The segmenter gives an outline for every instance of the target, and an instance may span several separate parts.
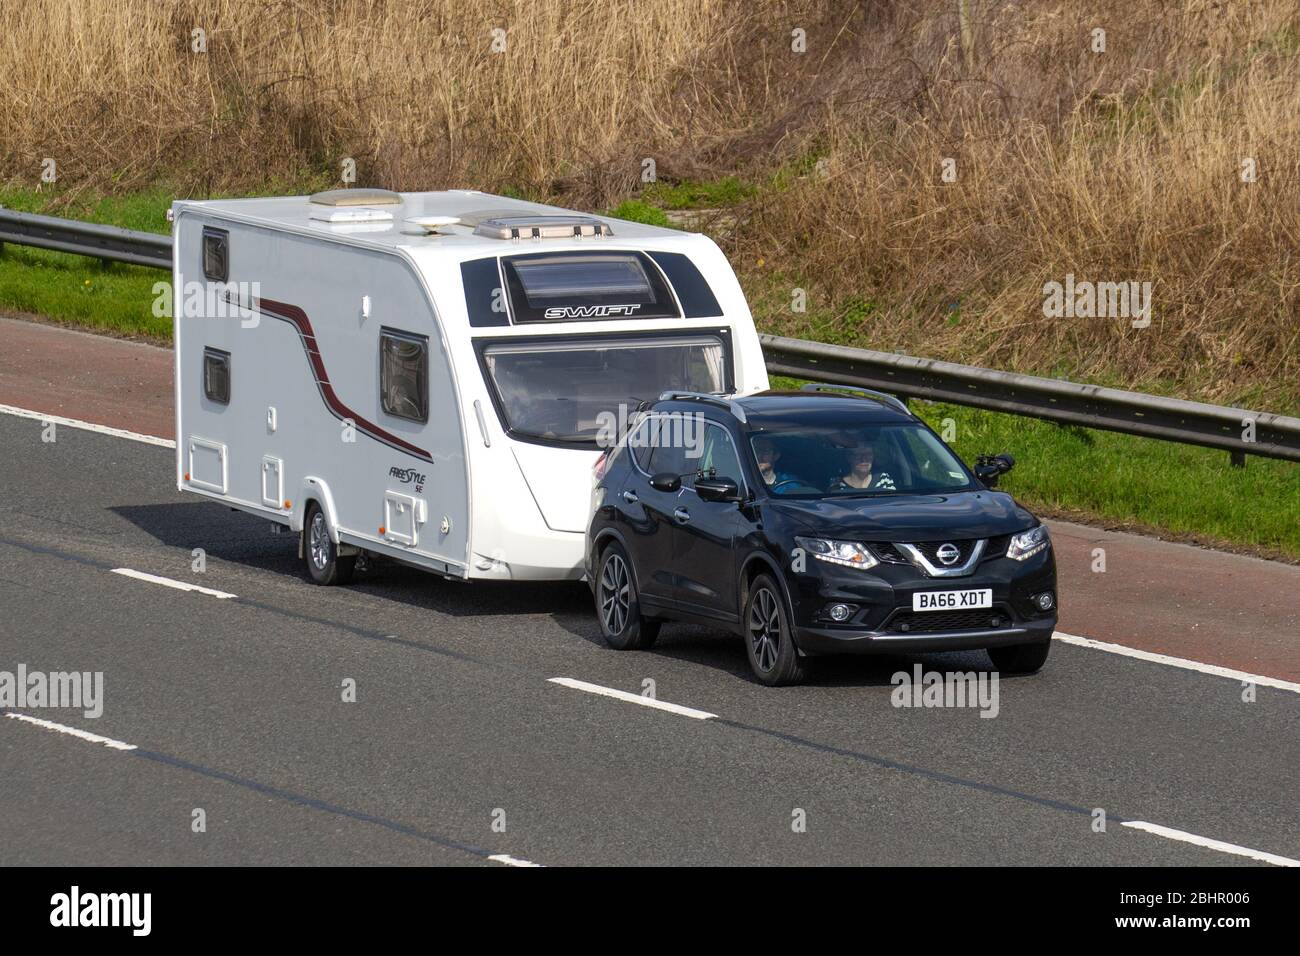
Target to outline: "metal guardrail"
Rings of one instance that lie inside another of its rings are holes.
[[[1229,451],[1235,464],[1243,464],[1246,454],[1300,462],[1300,418],[1201,403],[901,355],[767,335],[760,336],[769,372],[808,379],[878,389],[906,397],[932,400]],[[0,249],[8,242],[144,266],[171,269],[172,237],[0,209]],[[1253,423],[1254,441],[1245,440]]]
[[[762,344],[769,372],[819,381],[873,388],[903,396],[945,402],[1176,442],[1231,451],[1234,464],[1243,464],[1245,454],[1300,462],[1300,418],[1214,405],[888,353],[767,335],[762,335]],[[1244,440],[1251,426],[1253,422],[1253,441]]]
[[[8,242],[98,258],[106,262],[112,261],[171,270],[172,264],[172,241],[170,236],[149,233],[28,213],[0,209],[0,249]]]

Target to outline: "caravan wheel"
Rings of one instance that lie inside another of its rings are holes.
[[[324,585],[347,584],[352,577],[357,556],[340,557],[336,545],[331,541],[324,513],[317,503],[312,502],[308,508],[304,525],[304,557],[310,577],[317,584]]]

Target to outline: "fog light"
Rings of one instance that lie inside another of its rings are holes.
[[[835,604],[828,608],[827,613],[831,620],[841,623],[849,619],[852,613],[852,608],[844,604]]]
[[[1050,592],[1044,592],[1037,596],[1036,601],[1037,606],[1040,610],[1045,611],[1051,610],[1054,606],[1054,595]]]

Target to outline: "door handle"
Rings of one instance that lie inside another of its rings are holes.
[[[684,523],[688,522],[690,520],[690,516],[688,510],[682,506],[674,510],[674,516],[677,521]]]
[[[639,501],[639,498],[635,492],[626,489],[622,494],[623,499],[628,503],[635,503]]]

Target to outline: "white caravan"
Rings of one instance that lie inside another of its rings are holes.
[[[760,344],[742,290],[720,249],[707,237],[470,191],[411,193],[351,189],[303,197],[174,203],[177,486],[298,531],[308,570],[319,583],[345,582],[361,552],[382,555],[459,579],[537,580],[581,578],[593,466],[615,423],[665,390],[753,393],[769,386]]]

